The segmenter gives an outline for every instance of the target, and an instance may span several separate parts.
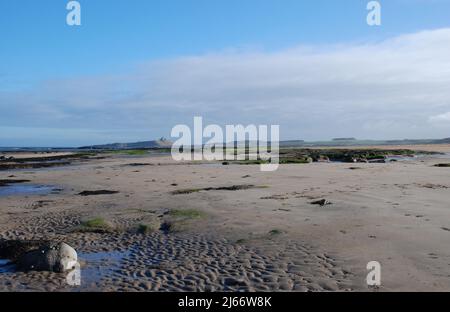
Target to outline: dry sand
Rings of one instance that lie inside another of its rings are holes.
[[[430,157],[411,161],[380,164],[319,163],[283,165],[275,172],[261,172],[258,165],[179,164],[166,157],[108,158],[60,168],[0,171],[0,179],[28,179],[34,184],[54,186],[57,190],[47,195],[0,196],[0,237],[6,239],[22,239],[41,238],[63,240],[77,248],[82,260],[82,285],[77,287],[67,286],[64,274],[31,272],[27,273],[13,272],[0,273],[0,290],[126,291],[169,290],[204,291],[224,290],[327,291],[372,291],[366,284],[366,266],[369,261],[381,262],[381,291],[450,291],[450,285],[450,168],[432,167],[437,163],[446,161]],[[93,233],[80,231],[80,222],[98,217],[107,220],[115,229],[110,233]],[[171,192],[187,189],[220,188],[235,185],[253,185],[257,187],[240,190],[208,190],[175,195]],[[147,234],[135,233],[139,224],[163,224],[162,230]],[[84,190],[115,190],[116,194],[89,196],[77,195]],[[319,206],[309,204],[316,199],[327,199],[332,205]]]

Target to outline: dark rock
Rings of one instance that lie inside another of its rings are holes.
[[[143,166],[154,166],[154,164],[150,163],[129,163],[131,164],[127,164],[123,166],[130,166],[134,167]]]
[[[358,163],[368,163],[369,161],[367,159],[363,158],[353,158],[352,157],[351,162]]]
[[[436,167],[450,167],[450,163],[442,163],[438,164],[433,165]]]
[[[11,184],[23,183],[30,182],[30,180],[20,179],[0,179],[0,186],[3,186]]]
[[[316,162],[330,162],[330,160],[328,156],[323,155],[320,155],[313,157],[313,161]]]
[[[321,200],[314,201],[309,204],[316,205],[318,205],[323,206],[333,204],[325,199],[321,199]]]
[[[384,163],[386,162],[385,159],[372,159],[374,160],[369,160],[369,163]]]
[[[78,195],[83,196],[103,195],[105,195],[116,194],[120,192],[116,191],[108,190],[97,190],[95,191],[83,191],[79,193],[78,194]]]

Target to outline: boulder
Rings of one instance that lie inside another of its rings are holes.
[[[26,271],[48,271],[61,273],[74,268],[77,262],[77,252],[71,247],[64,243],[55,243],[51,242],[42,245],[37,249],[29,251],[19,257],[16,263],[19,269]]]

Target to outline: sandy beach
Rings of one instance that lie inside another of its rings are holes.
[[[0,239],[48,239],[65,242],[77,249],[81,265],[81,286],[67,286],[65,273],[33,272],[20,272],[0,267],[0,291],[11,291],[233,291],[450,291],[450,211],[447,206],[450,201],[450,169],[433,165],[447,162],[440,156],[431,155],[410,160],[384,163],[336,163],[282,164],[276,172],[261,172],[258,165],[223,165],[219,163],[176,163],[168,156],[123,157],[116,155],[53,168],[23,169],[0,171],[0,180],[13,179],[30,181],[16,185],[46,186],[41,192],[1,194],[0,190]],[[378,261],[381,265],[381,286],[376,289],[368,287],[366,283],[368,261]],[[415,148],[449,153],[450,145],[414,147]],[[324,198],[329,204],[321,206],[310,203]]]

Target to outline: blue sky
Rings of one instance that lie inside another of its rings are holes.
[[[119,141],[147,140],[168,135],[175,123],[190,123],[194,115],[202,115],[207,120],[221,124],[244,123],[279,123],[282,139],[324,139],[340,135],[382,139],[412,137],[441,137],[450,129],[445,117],[450,110],[449,94],[439,93],[448,76],[448,72],[439,72],[447,59],[444,52],[436,56],[432,50],[413,56],[427,39],[441,48],[448,47],[448,29],[450,25],[450,0],[382,0],[382,26],[370,28],[366,23],[366,1],[234,0],[134,0],[130,1],[80,0],[82,12],[82,27],[66,26],[66,0],[0,0],[0,110],[9,111],[0,118],[0,146],[23,145],[79,145]],[[349,87],[340,102],[336,92],[347,79],[347,74],[339,74],[334,81],[327,81],[320,92],[320,77],[306,85],[292,85],[302,73],[316,72],[307,65],[317,58],[324,57],[320,74],[327,79],[341,62],[340,55],[351,73],[354,50],[376,59],[387,67],[385,74],[371,71],[354,73],[356,82],[361,77],[378,77],[388,73],[397,78],[390,86],[380,86],[371,93],[364,87],[355,97]],[[408,68],[384,62],[399,51],[411,59],[437,59],[426,67],[410,69],[417,75],[427,75],[435,83],[431,85],[406,79]],[[387,93],[404,85],[424,87],[418,94],[412,95],[405,90],[396,92],[397,100],[383,110],[374,103],[350,103],[352,98],[366,97],[393,98]],[[407,122],[400,103],[401,99],[413,102],[414,111]],[[257,81],[257,77],[273,73],[278,80]],[[248,77],[240,86],[232,85],[233,77]],[[328,91],[338,100],[319,98]],[[428,103],[426,94],[436,95],[436,89],[439,94]],[[305,91],[295,95],[290,88]],[[267,103],[261,94],[269,91]],[[311,123],[313,119],[323,120],[323,124]],[[191,80],[189,84],[179,80],[183,77]],[[255,76],[255,71],[261,68],[265,71]],[[209,87],[210,93],[203,91],[201,86]],[[326,122],[340,116],[340,121]],[[331,110],[342,114],[325,114]],[[395,40],[402,42],[399,50]],[[311,103],[310,112],[304,110]],[[350,122],[354,127],[343,127]],[[288,68],[297,69],[289,73]]]

